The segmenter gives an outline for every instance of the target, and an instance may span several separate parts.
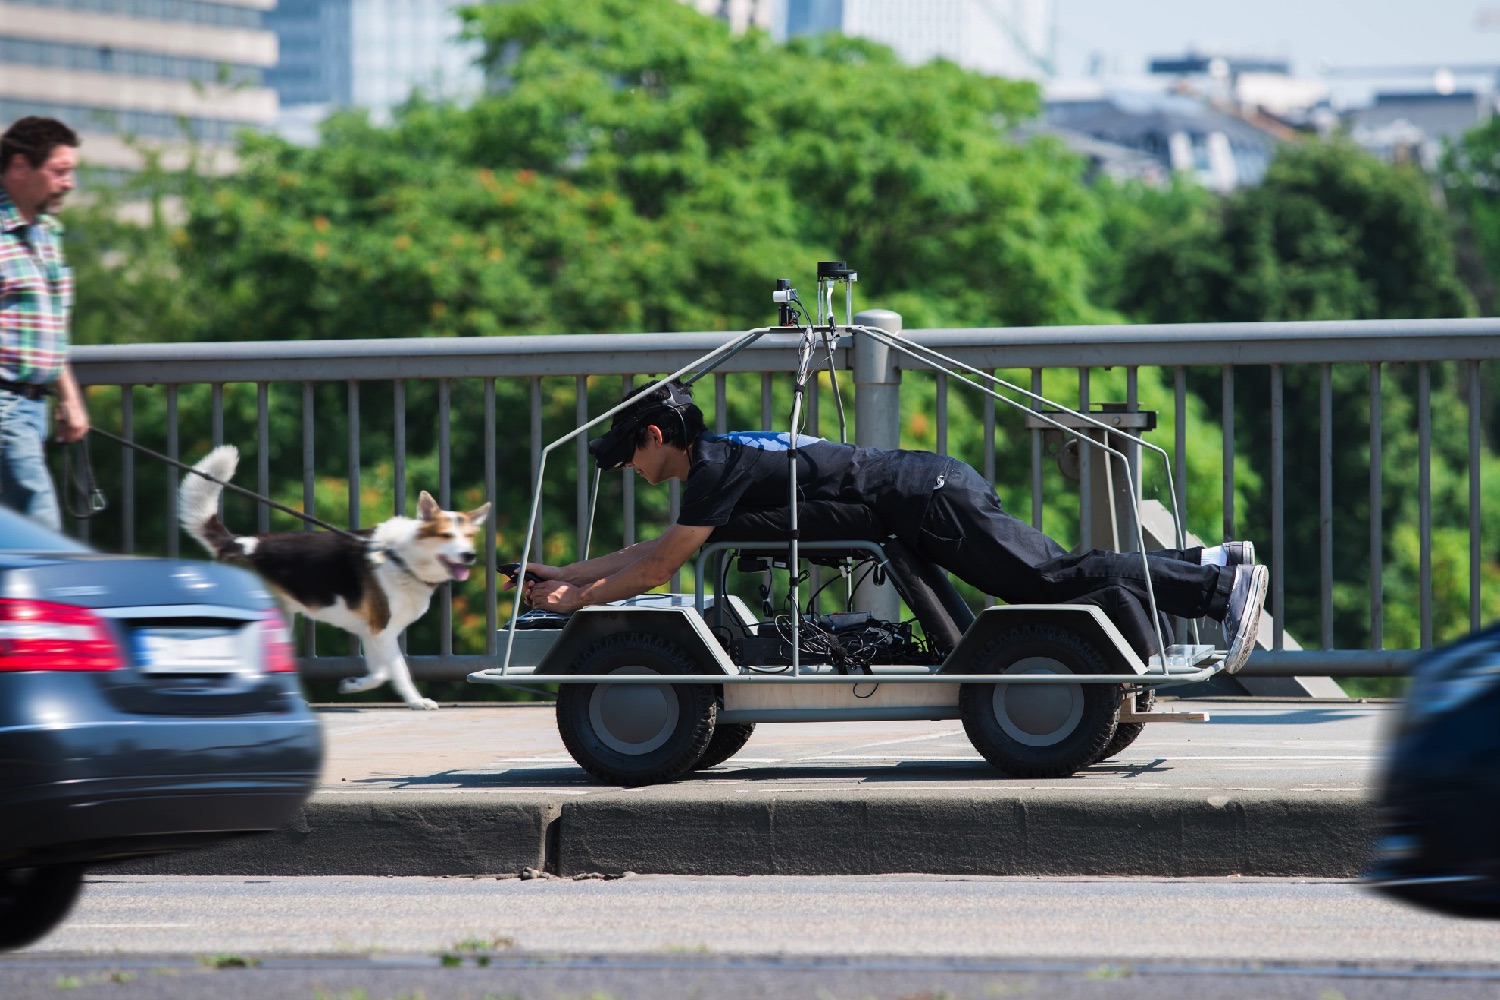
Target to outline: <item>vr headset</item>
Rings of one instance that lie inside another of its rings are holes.
[[[658,423],[669,414],[674,414],[682,426],[686,437],[684,412],[692,403],[691,390],[675,382],[663,382],[653,387],[653,393],[666,388],[667,398],[644,397],[634,408],[622,411],[613,418],[610,431],[589,441],[588,449],[600,470],[613,470],[628,464],[634,457],[636,435],[641,428]]]

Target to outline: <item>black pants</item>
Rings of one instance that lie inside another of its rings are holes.
[[[904,542],[970,585],[1007,603],[1059,603],[1089,599],[1127,608],[1122,595],[1128,595],[1149,633],[1147,576],[1159,613],[1185,618],[1210,617],[1220,621],[1225,615],[1234,575],[1231,568],[1197,565],[1196,551],[1160,550],[1146,556],[1097,549],[1072,554],[1033,526],[1004,512],[992,486],[969,466],[954,459],[941,484],[927,496],[886,499],[885,521]],[[1122,596],[1105,593],[1117,587]]]

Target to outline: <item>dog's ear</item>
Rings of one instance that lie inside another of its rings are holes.
[[[491,507],[491,503],[487,503],[478,508],[468,512],[467,516],[470,522],[476,527],[484,523],[489,514]]]
[[[420,494],[417,510],[418,520],[429,521],[434,519],[440,511],[440,507],[431,494],[424,490]]]

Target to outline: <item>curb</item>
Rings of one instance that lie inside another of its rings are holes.
[[[195,851],[101,865],[117,874],[314,876],[319,875],[420,876],[507,874],[530,868],[565,876],[591,872],[696,875],[854,875],[914,873],[959,875],[1191,877],[1240,876],[1351,878],[1365,870],[1375,821],[1373,806],[1356,792],[1323,793],[1317,798],[1159,792],[1104,799],[1096,792],[1031,788],[961,796],[902,793],[787,794],[728,800],[710,795],[662,798],[641,789],[566,799],[541,793],[498,800],[487,794],[376,793],[314,797],[288,827]]]

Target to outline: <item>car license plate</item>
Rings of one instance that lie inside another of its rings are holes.
[[[150,628],[137,631],[138,646],[143,670],[150,674],[219,673],[235,673],[250,666],[243,658],[237,634],[219,631]]]

